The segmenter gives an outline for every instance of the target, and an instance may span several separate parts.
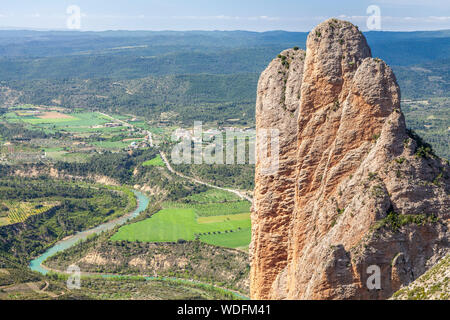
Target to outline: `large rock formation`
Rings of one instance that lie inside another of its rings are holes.
[[[450,183],[448,162],[438,159],[420,139],[406,129],[404,117],[400,109],[400,92],[393,72],[382,60],[371,58],[371,52],[363,35],[352,23],[331,19],[316,27],[308,36],[306,55],[300,50],[287,50],[270,64],[259,80],[256,116],[257,131],[270,128],[279,130],[279,171],[269,174],[262,169],[262,155],[257,155],[254,201],[252,217],[251,276],[251,296],[256,299],[381,299],[390,297],[401,286],[414,280],[449,251]],[[367,284],[372,281],[373,265],[380,268],[381,288],[371,290]],[[258,138],[258,144],[268,143],[263,139]]]
[[[258,298],[267,296],[272,282],[274,281],[280,270],[286,266],[288,245],[288,229],[294,207],[297,130],[298,107],[300,99],[300,91],[304,65],[305,51],[290,49],[282,52],[261,75],[258,86],[258,95],[256,107],[256,121],[258,140],[259,145],[270,143],[271,129],[276,129],[279,133],[279,150],[278,169],[275,175],[267,174],[268,165],[263,162],[265,157],[258,153],[256,159],[256,179],[253,218],[257,222],[252,225],[253,244],[258,243],[252,250],[254,258],[260,262],[251,269],[251,277],[254,284],[252,288],[257,291],[252,292],[252,296]]]
[[[395,300],[450,300],[450,254],[441,259],[441,260],[425,273],[407,286],[394,293],[390,299]]]

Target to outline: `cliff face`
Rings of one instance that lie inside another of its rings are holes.
[[[254,284],[251,293],[253,297],[258,298],[267,297],[271,284],[275,279],[281,269],[285,268],[287,261],[288,239],[288,230],[294,208],[297,141],[297,126],[298,108],[305,55],[305,51],[291,49],[282,52],[269,66],[262,74],[259,81],[256,109],[256,123],[258,139],[258,145],[265,145],[270,144],[271,128],[279,131],[279,148],[278,171],[273,175],[267,174],[268,165],[260,153],[256,153],[256,182],[254,196],[254,207],[252,219],[258,223],[252,223],[253,250],[250,250],[254,260],[260,261],[251,269],[251,277]]]
[[[257,131],[268,127],[279,129],[279,171],[270,175],[261,171],[262,164],[257,159],[256,168],[251,255],[251,295],[258,299],[386,299],[401,286],[412,281],[423,273],[449,250],[448,235],[450,191],[449,165],[431,154],[418,138],[406,130],[404,117],[400,109],[400,91],[392,71],[381,59],[373,59],[365,38],[357,28],[348,22],[330,19],[316,27],[308,36],[306,58],[301,50],[283,52],[281,57],[274,60],[261,77],[258,88],[257,113]],[[374,265],[380,268],[381,290],[369,290],[366,284],[371,274],[367,268]],[[289,53],[296,54],[293,58],[285,58]],[[258,137],[258,144],[267,142]]]

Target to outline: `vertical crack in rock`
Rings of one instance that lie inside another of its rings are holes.
[[[261,157],[257,157],[255,178],[258,183],[255,188],[252,218],[252,232],[253,236],[252,247],[253,256],[252,261],[259,261],[252,266],[251,276],[252,280],[256,285],[252,287],[259,290],[252,292],[252,296],[258,298],[267,297],[271,284],[279,272],[285,267],[287,262],[288,230],[294,207],[296,165],[297,121],[301,91],[301,84],[305,55],[305,51],[301,50],[290,49],[284,51],[275,59],[261,75],[258,86],[258,94],[256,110],[256,117],[257,137],[264,130],[279,130],[279,168],[275,175],[268,175],[264,170]],[[258,139],[258,144],[267,143]]]
[[[261,160],[256,162],[254,205],[252,215],[251,275],[251,296],[256,299],[386,299],[401,286],[415,279],[449,251],[448,232],[450,199],[449,164],[431,154],[420,157],[417,152],[421,142],[406,130],[404,117],[400,109],[400,91],[391,68],[378,58],[371,58],[370,49],[362,33],[351,23],[331,18],[318,26],[308,35],[306,55],[302,50],[288,50],[281,53],[262,74],[258,86],[256,113],[257,132],[267,128],[279,129],[280,159],[279,171],[271,175],[263,175]],[[381,290],[369,290],[366,284],[369,275],[366,268],[377,265],[381,271]]]

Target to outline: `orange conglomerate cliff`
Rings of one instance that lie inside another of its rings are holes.
[[[449,252],[450,192],[450,168],[448,162],[437,157],[420,138],[406,129],[404,116],[400,108],[400,92],[393,70],[380,59],[371,57],[371,51],[363,34],[349,22],[331,19],[315,27],[308,36],[306,52],[297,48],[284,51],[272,61],[259,79],[256,112],[257,133],[267,129],[278,129],[279,159],[277,172],[266,172],[262,163],[263,155],[257,153],[254,199],[252,213],[251,274],[251,298],[256,299],[387,299],[401,287],[415,280]],[[379,288],[367,285],[373,272],[372,265],[380,269]],[[257,144],[269,142],[258,138]]]

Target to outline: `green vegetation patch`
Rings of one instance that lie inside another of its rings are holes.
[[[76,113],[64,114],[71,117],[51,118],[46,119],[38,118],[30,119],[26,117],[12,116],[12,115],[7,118],[14,119],[19,119],[30,124],[40,126],[53,126],[58,129],[71,128],[73,132],[77,130],[74,128],[86,128],[90,126],[102,125],[112,120],[104,116],[97,112],[78,112]]]
[[[154,166],[161,167],[165,166],[164,162],[159,154],[156,157],[150,160],[146,161],[143,163],[141,164],[144,166]]]
[[[238,201],[241,199],[236,195],[231,193],[223,190],[215,189],[211,188],[204,192],[198,193],[199,194],[194,194],[183,199],[181,200],[184,202],[188,203],[192,202],[197,203],[204,203],[221,202],[225,202]]]
[[[225,233],[201,236],[200,239],[203,242],[213,245],[224,247],[234,248],[247,247],[251,240],[251,229],[244,229],[236,232],[231,233]]]
[[[402,104],[402,109],[405,114],[407,125],[411,130],[410,133],[411,138],[415,139],[419,137],[417,150],[416,151],[418,157],[431,157],[435,154],[450,160],[450,137],[449,133],[450,121],[450,109],[449,98],[441,97],[436,97],[425,100],[408,100]],[[422,81],[422,85],[428,84],[428,81]]]
[[[219,235],[223,235],[223,237],[218,237],[216,242],[212,237],[205,238],[205,242],[215,244],[233,247],[241,247],[248,244],[251,224],[249,215],[244,215],[240,217],[242,219],[227,219],[223,217],[215,221],[201,221],[201,223],[197,220],[194,208],[167,208],[160,211],[148,219],[122,227],[110,240],[119,241],[123,240],[130,241],[161,242],[175,242],[181,240],[195,240],[196,238],[203,242],[203,237]],[[247,237],[242,236],[244,231],[248,233]],[[230,238],[226,242],[225,238]]]
[[[98,147],[106,149],[122,149],[128,147],[132,141],[125,142],[123,141],[99,141],[95,142],[92,142],[91,144]]]
[[[18,223],[26,221],[27,218],[33,215],[37,215],[49,210],[59,203],[32,202],[14,201],[7,201],[0,205],[0,217],[3,213],[7,213],[7,218],[3,216],[0,220],[0,226]]]
[[[247,201],[237,201],[239,202],[220,203],[198,204],[194,205],[195,212],[201,217],[208,216],[214,216],[228,214],[230,215],[235,214],[250,212],[251,204]]]
[[[25,221],[26,227],[20,225],[16,228],[12,226],[4,226],[0,228],[0,252],[14,252],[21,263],[29,262],[30,258],[43,252],[56,241],[80,231],[88,229],[119,217],[133,210],[138,203],[132,191],[125,187],[103,187],[102,185],[54,180],[43,176],[39,178],[27,178],[11,177],[0,179],[0,204],[4,205],[1,216],[5,217],[7,212],[9,221],[16,222]],[[31,216],[23,205],[19,207],[20,203],[29,203],[29,209],[35,211]]]
[[[197,218],[197,222],[200,223],[214,223],[219,222],[234,221],[241,220],[250,219],[250,213],[245,213],[241,214],[226,215],[218,216],[213,216],[201,217]]]
[[[250,212],[251,204],[247,201],[233,201],[235,202],[213,203],[202,203],[188,204],[175,202],[165,203],[164,206],[166,208],[189,208],[193,209],[196,214],[200,217],[213,216],[230,215],[235,214],[246,213]]]
[[[390,212],[385,218],[377,222],[374,228],[378,229],[385,226],[389,228],[394,231],[398,231],[402,227],[411,224],[420,225],[424,225],[428,223],[434,223],[438,221],[437,217],[433,215],[420,214],[416,215],[407,215],[399,214],[395,212]]]
[[[448,275],[448,271],[450,267],[450,255],[443,258],[423,275],[407,286],[394,293],[392,297],[393,300],[448,300],[450,297],[450,283]]]

